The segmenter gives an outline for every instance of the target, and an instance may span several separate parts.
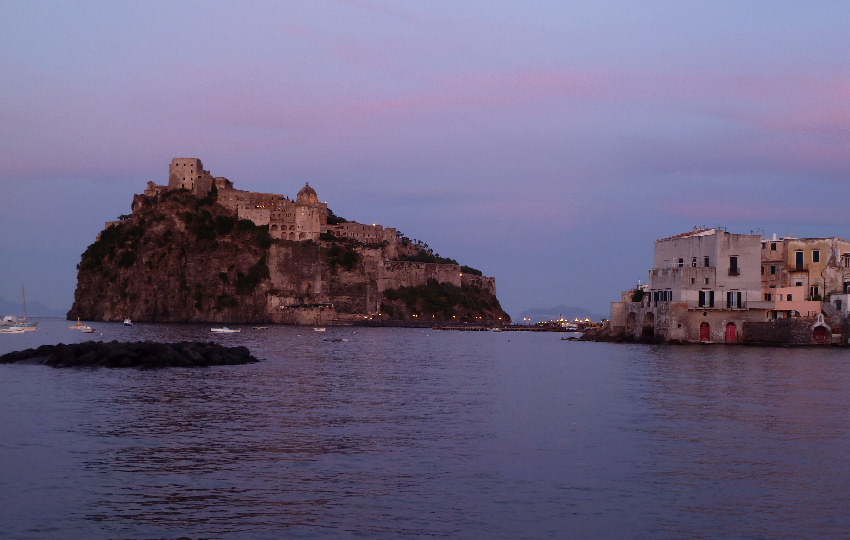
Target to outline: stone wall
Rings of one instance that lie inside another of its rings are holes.
[[[795,345],[812,344],[813,327],[818,319],[814,318],[788,318],[765,322],[744,322],[743,343],[750,344]]]
[[[458,287],[462,287],[462,273],[459,265],[428,263],[401,261],[383,260],[378,263],[377,270],[377,288],[380,293],[389,289],[395,289],[405,286],[416,286],[425,285],[429,279],[434,279],[441,283],[449,283]]]
[[[491,295],[496,296],[495,278],[491,277],[474,275],[476,274],[463,273],[461,281],[463,287],[475,287],[487,292]]]

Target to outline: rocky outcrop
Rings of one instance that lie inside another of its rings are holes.
[[[216,203],[215,193],[200,199],[182,189],[134,197],[132,214],[106,228],[81,257],[74,304],[68,315],[69,319],[100,320],[122,320],[128,316],[136,321],[171,322],[268,323],[318,325],[408,321],[414,324],[426,316],[434,322],[455,322],[460,315],[472,322],[480,319],[510,321],[495,296],[495,280],[471,273],[457,264],[446,264],[405,239],[390,247],[387,241],[367,243],[325,235],[318,241],[294,241],[271,238],[267,226],[257,226],[249,220],[239,220],[233,211]],[[463,292],[457,299],[462,309],[441,308],[438,312],[427,312],[428,306],[382,310],[387,295],[406,287],[424,287],[431,279],[458,287]],[[419,254],[436,262],[394,261],[393,256],[413,257]]]
[[[9,363],[18,363],[41,364],[53,367],[82,367],[86,366],[118,368],[137,368],[144,369],[170,367],[202,367],[218,365],[234,365],[258,362],[245,346],[227,347],[213,343],[189,342],[171,343],[136,342],[130,343],[89,341],[75,344],[44,345],[37,348],[14,352],[0,356],[0,364]]]

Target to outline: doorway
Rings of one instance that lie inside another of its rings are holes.
[[[725,343],[737,343],[737,329],[735,323],[730,322],[726,325],[725,334]]]
[[[700,342],[711,342],[711,337],[710,324],[706,322],[702,322],[700,325],[699,334],[699,338]]]

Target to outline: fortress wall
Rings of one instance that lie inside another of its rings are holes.
[[[441,283],[449,283],[458,287],[462,287],[462,279],[459,265],[449,265],[430,263],[385,260],[378,263],[377,274],[377,282],[378,292],[382,292],[388,289],[395,289],[403,286],[408,287],[425,285],[429,279],[434,279]]]
[[[237,217],[240,219],[244,219],[252,221],[256,225],[261,226],[270,224],[270,219],[271,211],[269,208],[257,207],[250,205],[240,205],[237,209]]]
[[[369,225],[352,222],[347,222],[331,226],[327,229],[335,236],[342,238],[347,238],[366,243],[376,243],[385,240],[385,233],[383,227],[379,225]],[[396,233],[393,232],[393,238]]]
[[[461,278],[462,286],[465,287],[476,287],[488,292],[494,296],[496,295],[495,279],[494,277],[480,276],[468,273],[464,273]]]

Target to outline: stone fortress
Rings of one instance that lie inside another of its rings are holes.
[[[164,185],[149,181],[143,194],[134,197],[132,209],[134,215],[144,211],[158,195],[177,190],[186,190],[200,200],[214,192],[216,202],[240,219],[268,228],[269,236],[274,240],[265,257],[270,275],[249,298],[241,298],[239,306],[220,310],[207,307],[206,300],[199,301],[204,307],[199,311],[186,308],[181,295],[190,288],[203,286],[216,297],[227,294],[226,283],[215,277],[229,273],[234,261],[217,260],[212,263],[205,253],[185,253],[175,268],[165,269],[157,262],[155,280],[164,280],[157,287],[143,286],[148,274],[118,267],[114,270],[127,282],[126,295],[136,295],[135,303],[101,290],[101,296],[112,296],[111,303],[82,308],[76,312],[97,319],[112,320],[130,316],[135,320],[266,322],[289,324],[343,324],[381,317],[385,291],[422,286],[432,281],[461,288],[468,294],[489,296],[495,301],[492,323],[509,322],[509,317],[497,304],[495,278],[483,275],[477,270],[444,261],[421,262],[423,253],[434,255],[428,247],[404,237],[394,228],[335,219],[326,202],[320,202],[315,190],[307,182],[293,200],[285,195],[238,190],[228,178],[212,176],[198,158],[174,158],[169,165],[168,183]],[[343,249],[357,251],[357,267],[345,272],[329,269],[313,257],[323,249]],[[262,315],[243,313],[256,298],[263,298]],[[85,276],[88,289],[95,290],[114,285],[94,285],[95,277]],[[122,216],[122,220],[106,223],[107,228],[124,223],[133,216]],[[210,265],[218,265],[212,280],[206,274]],[[147,260],[152,254],[139,252],[137,258]],[[178,220],[174,223],[181,231],[186,226]],[[160,296],[159,289],[171,292]],[[418,321],[416,314],[411,314],[412,321]],[[481,316],[489,316],[485,307]]]
[[[215,186],[218,203],[236,213],[238,219],[247,219],[259,226],[268,226],[271,237],[275,239],[302,241],[310,240],[317,241],[322,233],[330,233],[339,238],[345,238],[364,243],[386,243],[393,247],[397,241],[396,229],[350,222],[327,225],[328,212],[327,203],[319,201],[315,190],[307,183],[298,193],[294,202],[284,195],[246,191],[235,189],[231,181],[223,177],[213,177],[198,158],[173,158],[169,166],[168,184],[164,186],[148,182],[144,195],[152,196],[168,190],[185,189],[200,198],[206,196]]]

